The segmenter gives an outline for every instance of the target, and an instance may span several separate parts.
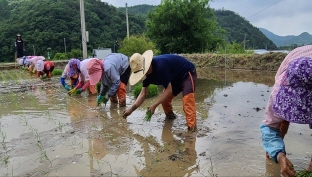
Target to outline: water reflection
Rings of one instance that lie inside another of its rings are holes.
[[[32,127],[38,127],[42,132],[42,144],[46,143],[50,145],[46,150],[53,166],[49,172],[50,164],[46,166],[49,175],[62,176],[71,175],[98,176],[102,175],[141,176],[211,176],[211,167],[213,167],[213,174],[220,176],[279,176],[279,165],[265,159],[265,153],[261,144],[261,136],[259,128],[272,84],[274,83],[274,72],[238,71],[198,68],[198,74],[199,78],[195,95],[198,120],[198,132],[192,133],[188,132],[185,123],[185,117],[181,103],[182,96],[178,95],[172,102],[173,110],[177,115],[177,119],[170,121],[166,121],[162,108],[158,107],[150,122],[144,122],[143,118],[147,107],[155,101],[156,97],[149,99],[126,120],[121,116],[125,108],[120,108],[116,105],[108,103],[106,107],[96,108],[96,97],[79,96],[69,97],[65,91],[55,87],[59,82],[55,81],[51,88],[42,89],[41,86],[27,92],[19,93],[0,94],[0,102],[3,109],[0,112],[2,130],[8,135],[14,133],[12,128],[23,130],[25,122],[19,122],[19,114],[24,111],[31,111],[28,123]],[[287,151],[294,155],[287,155],[297,164],[299,168],[304,167],[306,153],[310,153],[311,142],[311,132],[307,129],[299,128],[298,125],[292,125],[289,130],[295,132],[286,137]],[[18,166],[19,172],[14,170],[14,174],[23,174],[41,169],[42,164],[34,160],[32,169],[23,164],[14,163],[14,168]],[[12,158],[29,159],[27,155],[28,149],[17,146],[11,146],[18,148],[14,152],[19,152],[18,157],[11,153]],[[58,131],[58,122],[66,124],[65,131]],[[55,121],[47,125],[50,119],[44,112],[49,112]],[[128,93],[127,102],[129,107],[132,101],[132,94]],[[300,146],[301,152],[297,151]]]
[[[198,170],[198,167],[196,163],[197,157],[197,153],[195,149],[196,139],[196,132],[178,133],[172,130],[173,126],[173,120],[166,120],[164,123],[161,135],[161,142],[157,141],[154,136],[144,137],[140,135],[136,134],[134,136],[137,141],[140,142],[143,152],[142,153],[144,157],[145,166],[141,169],[137,166],[134,167],[136,171],[137,176],[191,176],[193,172]]]

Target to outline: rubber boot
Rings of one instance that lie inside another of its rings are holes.
[[[125,107],[126,105],[126,85],[122,82],[120,82],[120,85],[117,91],[117,94],[116,94],[118,98],[119,102],[119,107]]]
[[[114,104],[118,103],[117,94],[113,95],[115,96],[110,97],[111,104],[112,103],[116,103]]]
[[[183,97],[183,109],[185,113],[186,117],[186,121],[188,126],[188,130],[193,132],[196,131],[196,113],[195,100],[194,93],[189,93]]]
[[[166,114],[166,119],[175,119],[176,117],[176,116],[173,112],[172,104],[172,100],[174,97],[175,96],[171,94],[162,104],[163,109],[165,114]]]

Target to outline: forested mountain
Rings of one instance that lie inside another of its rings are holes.
[[[81,33],[80,10],[79,0],[0,0],[1,13],[0,24],[0,62],[7,61],[13,61],[15,52],[14,43],[16,34],[21,34],[26,46],[25,55],[32,55],[35,50],[35,55],[46,55],[47,48],[51,48],[51,54],[58,52],[64,52],[65,47],[64,42],[65,37],[67,51],[74,49],[81,49]],[[89,33],[88,53],[92,52],[92,48],[105,47],[113,48],[114,42],[123,40],[126,36],[126,14],[118,11],[115,7],[99,0],[85,0],[85,9],[86,29]],[[130,34],[136,34],[146,32],[145,24],[145,20],[141,17],[129,14]]]
[[[306,32],[302,33],[301,34],[297,36],[293,35],[283,36],[279,36],[263,28],[259,28],[259,30],[276,44],[276,46],[280,47],[281,46],[290,46],[295,45],[300,46],[310,44],[312,44],[312,35]]]
[[[246,39],[246,46],[245,44],[246,49],[255,49],[259,48],[276,49],[276,45],[269,39],[257,28],[250,24],[249,22],[239,15],[232,11],[226,10],[214,10],[214,13],[221,28],[226,29],[226,38],[227,42],[245,43],[244,42]],[[149,11],[157,6],[145,5],[139,5],[137,6],[128,7],[129,14],[139,14],[145,17]],[[125,12],[125,8],[118,8],[119,11]]]
[[[275,49],[276,45],[268,38],[256,27],[252,25],[245,19],[239,15],[232,11],[226,10],[215,10],[214,12],[216,16],[218,22],[222,28],[226,30],[227,34],[227,40],[230,41],[235,41],[238,43],[243,43],[245,39],[246,41],[246,49]]]

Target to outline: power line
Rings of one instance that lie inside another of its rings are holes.
[[[278,1],[263,9],[252,15],[246,18],[248,19],[254,16],[267,9],[271,7],[281,1],[282,0],[280,0]]]

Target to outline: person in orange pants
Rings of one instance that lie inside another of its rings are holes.
[[[52,72],[54,69],[54,63],[50,61],[46,61],[40,60],[36,62],[36,67],[35,65],[37,72],[37,76],[40,77],[46,75],[48,79],[52,77]]]
[[[157,106],[161,103],[167,119],[174,119],[175,117],[171,103],[173,98],[181,92],[183,93],[183,109],[186,116],[186,120],[188,128],[191,132],[196,130],[196,121],[195,92],[195,88],[197,77],[196,69],[193,63],[192,63],[182,56],[170,54],[159,55],[154,57],[152,50],[147,50],[142,55],[137,53],[133,54],[130,59],[130,65],[132,73],[128,82],[132,85],[134,85],[143,79],[143,86],[141,91],[139,95],[133,105],[128,109],[123,112],[123,117],[126,118],[136,109],[143,103],[147,95],[148,91],[148,87],[150,84],[161,85],[165,88],[162,94],[159,99],[155,101],[153,105],[149,107],[149,109],[153,115]]]
[[[127,56],[123,54],[119,53],[113,53],[105,57],[103,61],[95,60],[90,60],[87,65],[87,69],[89,74],[90,80],[90,84],[97,84],[101,79],[101,85],[100,92],[98,96],[97,100],[98,106],[102,103],[106,104],[110,98],[111,103],[119,103],[119,107],[123,107],[126,106],[126,88],[130,75],[130,71],[129,60]]]

